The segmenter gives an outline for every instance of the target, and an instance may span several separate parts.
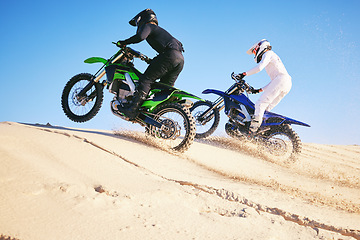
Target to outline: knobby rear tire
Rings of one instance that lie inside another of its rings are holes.
[[[266,139],[269,139],[276,136],[276,135],[280,135],[282,134],[287,136],[292,143],[292,150],[290,158],[292,159],[296,159],[297,155],[301,153],[302,145],[301,141],[297,133],[292,129],[290,125],[282,125],[274,127],[269,131],[264,134],[264,135]]]
[[[182,119],[183,122],[178,122],[178,124],[184,128],[185,132],[183,138],[183,140],[176,145],[171,147],[172,150],[177,150],[175,151],[183,152],[189,149],[194,140],[196,131],[196,127],[194,119],[190,112],[188,108],[178,103],[166,103],[157,107],[152,113],[156,115],[158,115],[153,118],[158,119],[162,116],[166,114],[172,112],[181,115]],[[171,140],[164,140],[167,141],[173,141]],[[150,129],[152,128],[154,127],[150,127]],[[178,141],[178,139],[175,140]]]

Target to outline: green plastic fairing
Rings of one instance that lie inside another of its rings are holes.
[[[172,97],[172,96],[176,97],[180,100],[184,98],[191,98],[203,101],[206,101],[192,94],[185,92],[186,91],[177,90],[173,92],[165,98],[160,100],[161,101],[155,101],[151,98],[151,94],[152,95],[156,93],[161,91],[157,89],[152,89],[154,90],[151,90],[150,98],[147,101],[146,99],[142,105],[142,107],[148,108],[150,111],[151,113],[155,108],[156,106],[166,101]]]
[[[129,74],[133,80],[139,80],[139,77],[133,72],[129,72]]]
[[[181,90],[174,92],[173,96],[174,94],[174,96],[182,99],[183,98],[191,98],[202,101],[206,101],[204,99],[200,98],[195,95],[189,93]]]
[[[121,73],[115,72],[114,77],[114,79],[125,79],[124,73]]]

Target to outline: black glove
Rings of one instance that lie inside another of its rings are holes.
[[[237,75],[236,76],[237,80],[241,80],[246,76],[246,72],[242,72],[244,73],[241,73]]]
[[[153,59],[147,57],[143,60],[148,64],[150,64],[151,63]]]
[[[257,94],[261,92],[262,92],[262,91],[261,87],[260,89],[255,89],[252,87],[248,90],[253,94]]]
[[[126,46],[125,41],[123,41],[119,40],[116,44],[116,46],[120,47],[121,48],[125,47]]]

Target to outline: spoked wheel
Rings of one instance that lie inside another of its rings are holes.
[[[265,137],[263,145],[268,152],[273,156],[280,159],[284,160],[291,159],[295,159],[297,155],[301,152],[301,142],[298,136],[292,129],[289,125],[282,125],[284,126],[275,127],[265,134]]]
[[[63,110],[68,118],[75,122],[84,122],[89,120],[93,118],[98,112],[102,104],[103,98],[103,88],[100,83],[96,83],[87,91],[85,95],[80,97],[79,94],[82,89],[90,83],[93,77],[91,74],[84,73],[73,76],[67,83],[63,91],[62,96],[62,102],[61,100]]]
[[[212,102],[208,101],[199,101],[195,103],[194,104],[190,110],[192,114],[194,117],[196,125],[196,133],[195,138],[205,138],[209,136],[215,131],[218,126],[220,120],[220,116],[219,111],[217,108],[211,110],[206,116],[202,116],[203,113],[212,107]]]
[[[195,135],[196,129],[194,120],[188,109],[180,104],[176,103],[169,103],[167,104],[161,105],[154,110],[153,114],[155,114],[154,119],[162,123],[162,128],[158,128],[153,126],[147,127],[147,132],[152,136],[157,138],[165,147],[170,149],[182,152],[188,149],[193,142]]]

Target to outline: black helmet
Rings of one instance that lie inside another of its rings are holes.
[[[156,15],[154,11],[150,9],[146,9],[144,10],[136,15],[136,16],[129,21],[129,24],[133,26],[140,26],[149,22],[156,22],[154,23],[158,24],[158,21]]]

